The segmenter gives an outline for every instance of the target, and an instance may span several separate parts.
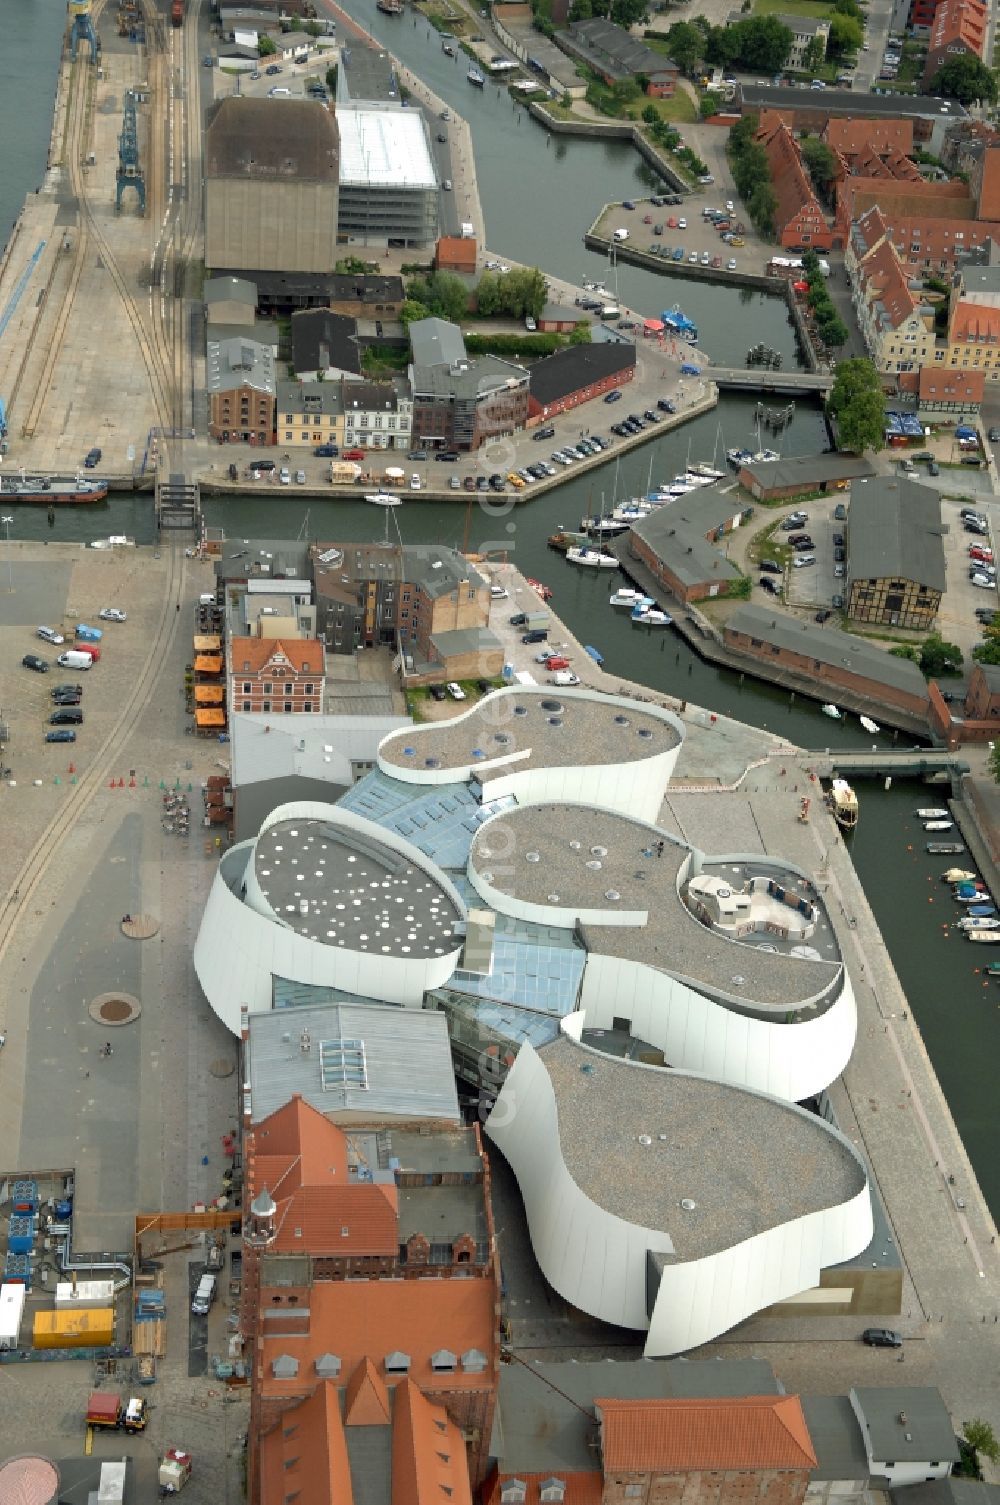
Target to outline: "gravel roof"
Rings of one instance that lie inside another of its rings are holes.
[[[675,1251],[664,1263],[701,1258],[807,1214],[844,1204],[866,1186],[865,1170],[847,1146],[820,1119],[788,1103],[704,1078],[664,1069],[646,1068],[591,1052],[564,1036],[537,1052],[549,1075],[556,1099],[562,1157],[577,1186],[601,1208],[631,1224],[669,1232]],[[681,1199],[693,1200],[694,1209],[681,1209]]]
[[[573,914],[583,909],[646,911],[650,919],[641,926],[584,924],[581,932],[588,951],[633,959],[692,982],[699,990],[785,1010],[801,1005],[833,989],[840,974],[841,956],[826,913],[813,891],[807,897],[819,906],[821,920],[809,944],[829,959],[813,960],[792,955],[772,934],[738,942],[707,928],[689,912],[677,892],[678,871],[692,849],[647,824],[604,810],[561,803],[509,810],[478,832],[470,853],[470,866],[479,873],[491,872],[491,887],[522,901],[562,908]],[[735,867],[704,862],[702,871],[720,872],[737,887],[752,874],[771,874],[803,892],[802,880],[775,861],[762,857]],[[490,852],[513,853],[493,869]],[[662,857],[654,855],[660,838],[665,842]],[[762,943],[780,949],[761,951]]]
[[[451,898],[424,869],[416,866],[371,835],[355,832],[319,819],[295,818],[277,822],[261,834],[255,847],[255,874],[260,890],[278,917],[297,933],[325,945],[342,946],[354,951],[430,957],[453,951],[457,944],[452,927],[462,916]]]
[[[619,765],[652,757],[679,745],[682,733],[677,724],[663,713],[635,709],[635,705],[585,690],[518,689],[504,689],[482,699],[465,715],[400,734],[382,744],[379,756],[391,765],[415,769],[424,766],[463,769],[472,765],[481,783],[510,771],[512,754],[526,754],[512,765],[518,772],[532,767]],[[503,763],[491,765],[490,759],[503,759]],[[428,757],[437,761],[426,766]]]

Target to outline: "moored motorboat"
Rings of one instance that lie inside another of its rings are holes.
[[[1000,917],[964,916],[958,922],[958,927],[967,933],[975,931],[988,931],[1000,929]]]
[[[726,451],[726,457],[729,464],[735,468],[739,468],[753,460],[753,452],[744,448],[733,448]]]
[[[598,550],[582,546],[569,548],[566,552],[566,558],[569,562],[590,568],[605,569],[618,569],[618,561],[614,555],[604,553]]]
[[[456,50],[453,44],[448,40],[442,40],[442,49],[445,55],[452,57],[456,57]]]
[[[526,577],[527,583],[541,598],[542,600],[547,601],[552,598],[553,594],[552,588],[532,577]]]
[[[949,810],[936,807],[921,807],[916,810],[916,816],[922,820],[930,820],[945,819],[949,817]]]
[[[719,470],[705,462],[696,462],[688,468],[693,474],[711,481],[717,481],[725,478],[725,472]]]
[[[1000,977],[1000,962],[992,962],[987,964],[984,970],[985,975],[992,977]]]
[[[996,916],[996,907],[991,903],[983,903],[969,906],[967,912],[968,916],[983,918]]]
[[[942,842],[932,841],[925,844],[925,851],[930,855],[962,855],[966,850],[963,843],[955,841],[949,842]]]
[[[842,712],[831,703],[821,705],[821,712],[830,718],[838,720],[842,719]]]
[[[547,541],[549,546],[557,551],[565,553],[569,547],[574,546],[586,545],[588,538],[587,533],[578,533],[561,530],[549,536]]]
[[[846,780],[834,777],[831,788],[827,796],[827,804],[837,823],[844,829],[852,829],[858,824],[859,806],[855,792]]]
[[[936,832],[945,831],[953,829],[953,822],[949,819],[943,820],[932,820],[924,822],[924,829],[928,832]]]
[[[653,599],[636,589],[629,587],[623,587],[614,593],[609,599],[609,604],[613,607],[626,607],[630,609],[641,603],[654,604]]]
[[[485,84],[485,76],[474,66],[469,69],[467,75],[467,79],[469,83],[478,88],[484,88]]]
[[[671,616],[654,605],[648,606],[637,604],[632,613],[632,621],[649,626],[670,626],[673,620]]]
[[[1000,928],[996,929],[984,930],[981,929],[969,930],[965,932],[966,939],[973,942],[986,943],[995,943],[1000,942]]]
[[[941,880],[950,884],[957,884],[967,882],[971,883],[977,881],[977,874],[973,871],[953,867],[946,870],[941,876]]]
[[[597,648],[592,645],[584,645],[584,651],[597,665],[601,666],[604,662],[603,656]]]
[[[862,715],[859,717],[860,723],[865,730],[871,734],[875,734],[879,733],[880,729],[879,725],[873,720],[866,716]]]

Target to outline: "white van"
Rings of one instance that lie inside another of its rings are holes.
[[[410,480],[410,490],[419,491],[422,486],[421,476],[417,473],[412,473]]]
[[[291,97],[291,89],[281,86],[274,86],[268,90],[269,97]]]
[[[628,239],[629,231],[625,228],[619,227],[614,230],[613,235],[613,239],[617,242],[622,242]]]
[[[94,661],[88,653],[75,650],[68,650],[58,656],[57,662],[59,666],[76,670],[88,670],[92,668]]]
[[[192,1300],[191,1310],[194,1315],[207,1315],[215,1296],[217,1280],[215,1275],[206,1273],[199,1279],[199,1284]]]

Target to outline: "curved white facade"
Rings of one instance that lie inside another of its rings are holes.
[[[546,1279],[569,1303],[606,1322],[647,1331],[646,1357],[661,1357],[681,1353],[708,1341],[766,1307],[816,1286],[823,1268],[853,1257],[868,1247],[874,1232],[865,1168],[843,1136],[824,1124],[839,1154],[845,1151],[858,1161],[858,1190],[842,1203],[793,1217],[753,1237],[689,1260],[677,1255],[669,1229],[653,1229],[615,1217],[581,1190],[567,1166],[560,1138],[559,1106],[543,1056],[524,1043],[485,1127],[516,1174],[524,1204],[533,1250]],[[647,1310],[648,1253],[667,1255],[650,1317]],[[753,1186],[745,1187],[745,1168],[736,1166],[731,1197],[753,1196]],[[566,1021],[566,1033],[577,1034],[580,1020]],[[674,1073],[664,1072],[665,1095]],[[733,1114],[739,1115],[739,1097],[734,1091]],[[656,1070],[629,1062],[634,1071]],[[795,1115],[803,1111],[786,1105],[784,1111]]]
[[[457,936],[441,955],[383,954],[380,950],[346,944],[329,945],[302,934],[278,916],[260,891],[254,868],[256,840],[232,848],[219,863],[194,949],[194,966],[202,988],[214,1011],[235,1035],[241,1031],[241,1010],[266,1011],[272,1006],[272,980],[275,975],[297,982],[332,987],[381,1002],[420,1008],[425,991],[442,985],[451,977],[461,954],[462,939]],[[464,918],[465,906],[451,882],[419,850],[403,838],[335,806],[302,802],[277,808],[267,819],[261,833],[286,820],[320,820],[332,827],[359,834],[425,873]],[[232,890],[246,883],[246,898]]]
[[[550,802],[600,805],[608,809],[649,821],[656,819],[684,738],[684,724],[668,710],[618,697],[583,689],[516,686],[498,691],[446,722],[415,726],[385,739],[379,748],[378,765],[382,772],[400,781],[430,786],[467,779],[482,780],[489,801],[511,795],[523,806]],[[534,708],[557,698],[577,720],[598,714],[607,716],[608,734],[593,738],[588,750],[573,732],[572,718],[566,717],[566,746],[559,748],[560,759],[547,760],[545,747],[553,742],[552,732],[528,718],[523,724],[506,710],[519,701]],[[670,745],[655,746],[644,756],[640,744],[625,741],[633,729],[629,724],[616,731],[613,721],[616,712],[627,723],[638,716],[662,728]],[[494,725],[512,740],[503,749],[486,735]],[[454,750],[465,726],[471,734],[460,754]],[[486,742],[482,757],[472,757],[472,741]],[[399,756],[403,746],[413,748],[413,761]],[[568,751],[579,755],[579,762],[564,760]],[[440,754],[441,767],[427,764]]]
[[[579,1002],[589,1028],[612,1028],[614,1018],[626,1018],[632,1035],[662,1049],[665,1059],[678,1069],[697,1072],[731,1084],[799,1103],[825,1089],[841,1075],[851,1057],[857,1033],[857,1008],[849,977],[843,968],[840,995],[823,1011],[787,1022],[754,1017],[728,1008],[665,972],[627,958],[589,954]]]

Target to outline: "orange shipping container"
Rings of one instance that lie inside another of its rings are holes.
[[[42,1311],[35,1314],[33,1329],[33,1347],[42,1348],[103,1347],[114,1343],[114,1308],[75,1309]]]

